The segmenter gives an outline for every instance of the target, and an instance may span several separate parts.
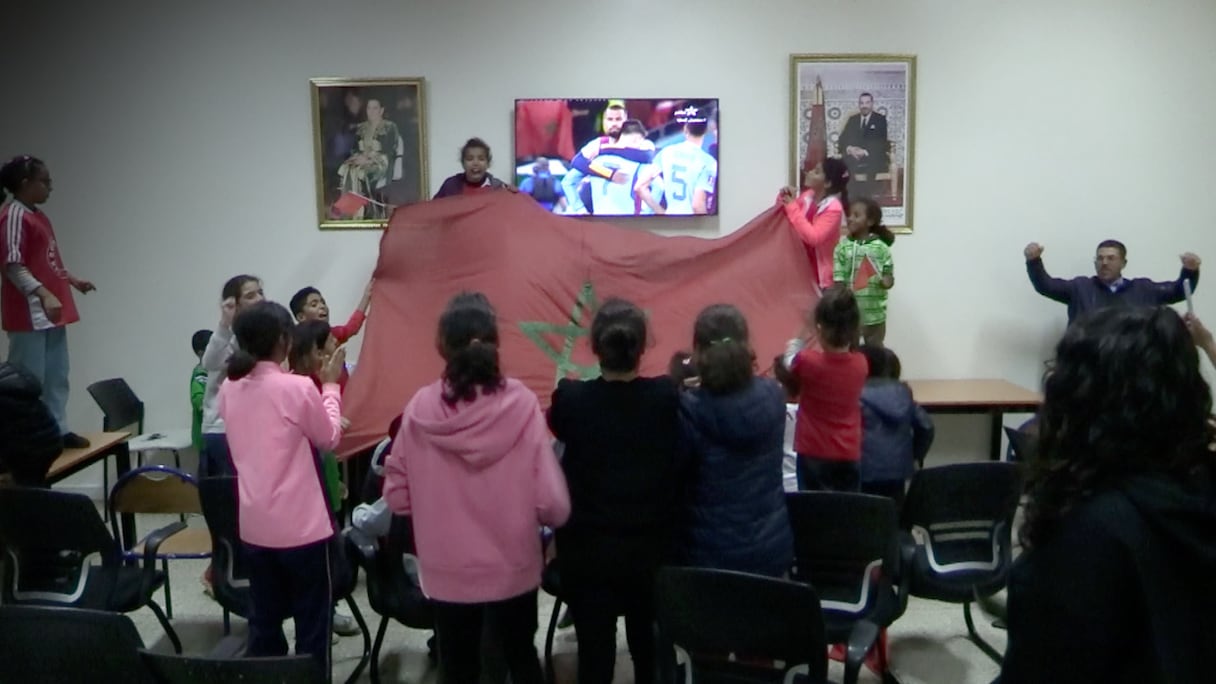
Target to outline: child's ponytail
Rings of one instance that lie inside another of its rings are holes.
[[[238,350],[228,359],[227,366],[227,380],[238,380],[248,375],[256,367],[257,360],[253,355],[246,351],[242,350]]]
[[[438,336],[443,357],[446,363],[443,376],[445,382],[444,401],[452,407],[461,401],[473,401],[479,392],[492,393],[503,386],[504,382],[499,363],[499,339],[495,313],[487,298],[482,293],[460,293],[451,300],[440,318]]]
[[[290,336],[293,326],[293,320],[287,309],[275,302],[263,301],[246,308],[237,315],[232,327],[240,349],[229,358],[227,365],[227,379],[238,380],[248,375],[260,361],[281,361],[290,346]]]

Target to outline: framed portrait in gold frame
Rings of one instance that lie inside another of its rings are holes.
[[[803,169],[813,168],[826,157],[843,158],[850,171],[849,193],[852,198],[871,197],[882,207],[884,223],[895,232],[912,233],[916,59],[914,55],[878,54],[793,54],[791,58],[791,185],[799,186]]]
[[[398,78],[315,78],[310,80],[315,160],[316,197],[319,227],[323,229],[383,228],[394,208],[426,199],[428,195],[426,116],[424,79],[418,77]]]

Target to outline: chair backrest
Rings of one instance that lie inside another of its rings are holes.
[[[305,655],[270,657],[222,659],[154,653],[141,649],[138,654],[155,682],[162,684],[224,684],[237,681],[243,684],[297,684],[320,683],[326,681],[319,665],[313,657]]]
[[[978,462],[949,465],[925,469],[914,474],[903,509],[901,527],[911,533],[918,546],[923,547],[928,566],[937,575],[986,573],[997,574],[1004,573],[1011,559],[1011,531],[1022,488],[1021,470],[1018,464],[997,462]]]
[[[391,438],[384,438],[375,448],[372,454],[368,470],[361,488],[361,499],[363,503],[373,503],[382,496],[383,480],[383,468],[384,462],[388,455],[388,449],[391,445]]]
[[[661,644],[678,646],[690,656],[693,675],[733,674],[743,682],[747,668],[755,671],[757,682],[770,679],[773,668],[748,667],[738,662],[730,662],[726,656],[733,654],[744,660],[754,659],[780,661],[777,668],[786,671],[800,665],[806,665],[809,682],[825,682],[827,674],[826,639],[819,600],[814,590],[807,584],[729,571],[691,568],[666,567],[659,570],[655,585],[656,616]],[[660,661],[668,663],[671,654],[659,652]]]
[[[792,492],[786,494],[787,508],[794,537],[795,561],[792,577],[815,587],[824,609],[860,616],[867,614],[876,606],[884,591],[890,593],[899,563],[898,518],[893,501],[886,497],[837,492]]]
[[[135,425],[137,434],[142,433],[144,414],[144,406],[125,381],[119,377],[96,382],[88,386],[87,390],[103,414],[103,429],[107,431],[117,431]]]
[[[165,514],[202,514],[202,506],[197,482],[191,475],[164,465],[148,465],[128,472],[115,483],[109,495],[109,515],[114,536],[120,539],[119,515],[124,513]],[[127,548],[132,546],[135,540],[122,540]]]
[[[1009,440],[1009,460],[1014,462],[1027,463],[1034,461],[1037,457],[1038,447],[1038,436],[1028,431],[1023,426],[1018,428],[1005,427],[1004,429]]]
[[[0,609],[0,682],[127,682],[143,684],[152,681],[139,657],[139,651],[144,645],[131,619],[123,614],[80,609],[6,605]]]
[[[393,515],[389,533],[384,539],[376,555],[376,562],[367,574],[367,587],[369,602],[377,612],[388,613],[407,626],[417,629],[431,628],[434,618],[433,605],[427,598],[416,581],[407,574],[404,561],[407,555],[416,556],[416,552],[411,518],[407,516]]]
[[[10,601],[35,601],[46,600],[63,603],[73,603],[83,595],[88,577],[87,558],[100,553],[102,565],[113,566],[120,562],[119,548],[109,533],[92,500],[87,495],[40,488],[6,487],[0,497],[0,548],[4,549],[0,561],[3,565],[2,597]]]
[[[198,486],[203,513],[212,539],[212,585],[216,600],[226,609],[241,616],[248,616],[249,586],[248,573],[239,534],[239,517],[237,493],[237,478],[230,476],[217,477],[207,477],[200,480]]]

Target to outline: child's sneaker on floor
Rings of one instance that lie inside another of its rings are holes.
[[[361,630],[355,619],[351,616],[341,613],[335,608],[332,621],[332,626],[334,634],[342,636],[352,636],[360,634]]]
[[[200,582],[203,588],[204,593],[210,598],[214,599],[214,591],[212,581],[212,577],[213,567],[209,564],[200,579]]]

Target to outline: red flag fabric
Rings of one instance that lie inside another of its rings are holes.
[[[368,204],[370,200],[357,194],[350,192],[346,192],[335,201],[332,206],[332,211],[337,218],[344,218],[352,216],[361,208]]]
[[[879,273],[871,260],[868,256],[863,256],[860,263],[857,265],[852,284],[852,290],[857,291],[862,290],[868,287],[870,279]]]
[[[515,115],[515,158],[528,158],[538,156],[556,156],[568,162],[575,156],[573,136],[573,116],[565,100],[526,100],[516,102]]]
[[[593,377],[599,374],[587,337],[597,304],[615,296],[631,300],[649,313],[652,341],[643,358],[642,374],[662,375],[674,351],[691,348],[693,321],[703,306],[731,302],[746,315],[759,369],[766,369],[799,329],[816,296],[805,250],[780,209],[771,208],[731,235],[715,239],[659,236],[643,230],[549,214],[524,195],[499,192],[420,203],[397,209],[382,237],[373,298],[358,363],[344,395],[344,414],[353,422],[338,452],[346,456],[376,444],[416,390],[441,376],[443,364],[435,348],[437,319],[450,298],[461,291],[484,291],[498,312],[503,373],[527,383],[547,407],[555,382],[562,377]]]

